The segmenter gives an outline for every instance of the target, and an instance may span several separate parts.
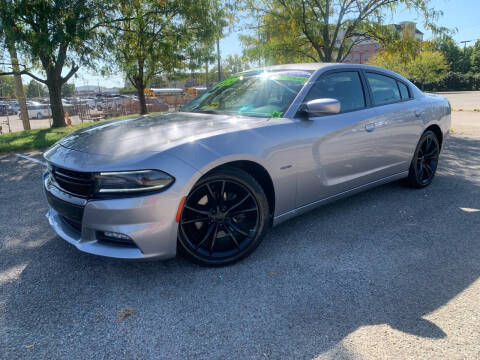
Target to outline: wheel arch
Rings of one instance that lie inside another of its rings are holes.
[[[429,125],[424,131],[424,132],[428,131],[432,131],[436,135],[439,142],[440,149],[442,149],[443,139],[443,134],[441,129],[439,125],[435,124],[431,124],[433,125]]]
[[[230,168],[234,168],[239,169],[247,173],[253,177],[260,185],[264,191],[266,196],[269,207],[269,211],[272,219],[275,211],[275,189],[273,181],[271,176],[267,169],[262,165],[258,162],[253,160],[241,160],[230,160],[216,165],[212,167],[209,167],[207,171],[203,172],[201,177],[194,182],[196,183],[203,177],[209,174],[214,171],[222,169]]]

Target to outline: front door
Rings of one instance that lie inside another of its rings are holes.
[[[299,157],[297,161],[297,207],[305,205],[343,192],[379,179],[378,152],[376,134],[369,126],[371,118],[375,116],[375,109],[367,107],[366,89],[359,72],[355,71],[337,71],[322,75],[311,88],[304,101],[322,98],[333,98],[340,101],[341,109],[339,114],[311,117],[298,121],[298,129],[300,137],[305,140],[298,150]]]

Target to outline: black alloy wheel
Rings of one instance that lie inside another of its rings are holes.
[[[223,266],[237,261],[251,253],[260,243],[267,227],[269,214],[268,203],[263,190],[253,177],[241,170],[232,168],[215,171],[205,177],[198,182],[187,197],[182,213],[179,225],[179,244],[185,255],[193,261],[202,265],[217,266]]]
[[[408,181],[409,185],[416,188],[420,188],[428,186],[433,180],[437,168],[440,151],[440,146],[436,135],[431,131],[426,131],[420,139],[416,149],[414,157],[410,166]]]

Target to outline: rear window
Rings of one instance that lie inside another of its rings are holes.
[[[404,83],[400,82],[398,82],[398,85],[400,92],[402,100],[405,100],[410,98],[410,96],[408,88]]]
[[[379,105],[386,104],[400,101],[401,97],[399,89],[397,85],[397,81],[390,77],[374,73],[367,73],[366,76],[373,94],[374,104]]]

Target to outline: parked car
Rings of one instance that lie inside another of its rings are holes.
[[[2,102],[4,101],[0,102],[0,116],[10,115],[14,115],[15,114],[14,110],[10,104],[7,102]]]
[[[34,104],[27,102],[27,106],[28,116],[31,119],[39,119],[51,117],[51,115],[50,104],[44,104],[38,103]],[[20,110],[18,113],[19,117],[20,115]]]
[[[95,109],[95,107],[96,103],[94,98],[80,98],[79,101],[80,103],[84,104],[84,103],[88,105],[91,110]]]
[[[102,98],[101,99],[101,100],[96,102],[97,110],[101,111],[106,110],[116,109],[120,107],[123,107],[125,104],[129,99],[127,96],[123,95],[118,95],[120,96],[110,96]]]
[[[433,181],[442,148],[450,127],[451,107],[444,97],[425,94],[405,78],[391,71],[366,65],[336,64],[296,64],[274,66],[239,74],[218,83],[183,107],[180,112],[125,119],[81,129],[66,137],[44,154],[49,169],[44,175],[44,186],[49,205],[48,219],[58,235],[84,252],[123,259],[171,258],[179,251],[193,261],[206,265],[223,265],[232,263],[250,254],[259,244],[268,228],[331,201],[392,181],[403,179],[413,188],[423,188]]]
[[[20,109],[20,107],[18,101],[10,101],[9,104],[12,110],[12,115],[17,114],[18,114],[18,113]]]

